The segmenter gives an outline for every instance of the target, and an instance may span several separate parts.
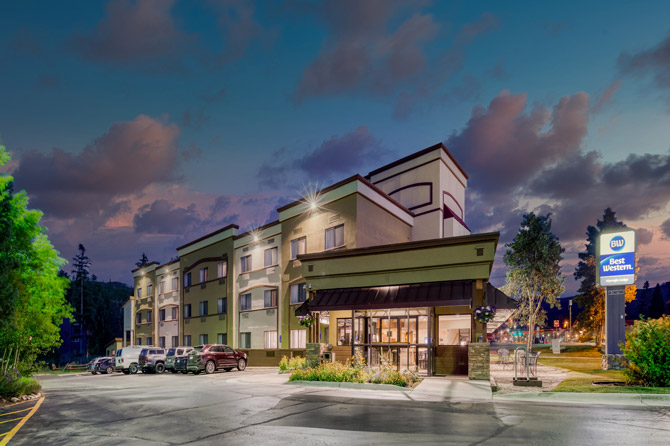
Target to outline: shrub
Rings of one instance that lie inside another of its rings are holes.
[[[39,383],[36,379],[21,376],[21,375],[15,367],[14,369],[10,369],[0,375],[0,396],[5,398],[16,397],[36,393],[40,391],[41,387]]]
[[[632,331],[626,334],[626,344],[622,351],[629,361],[627,368],[623,371],[627,381],[631,383],[657,387],[666,387],[670,386],[670,346],[670,315],[654,320],[643,320],[636,322]]]
[[[301,370],[306,368],[306,358],[302,357],[297,357],[299,356],[289,358],[284,355],[280,361],[279,366],[279,373],[286,373],[290,371]]]

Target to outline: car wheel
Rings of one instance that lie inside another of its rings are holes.
[[[200,370],[196,370],[192,373],[194,373],[194,375],[196,375],[200,374]]]
[[[239,359],[238,362],[237,367],[239,371],[244,371],[246,367],[246,360],[244,359]]]
[[[129,368],[130,375],[131,374],[137,374],[138,370],[138,368],[137,364],[131,364]]]
[[[98,373],[94,371],[89,372],[93,375],[96,375]]]
[[[184,370],[183,372],[182,370],[182,374],[188,374],[188,371]]]
[[[205,371],[207,374],[211,374],[215,372],[216,371],[216,367],[214,362],[210,360],[211,361],[208,361],[205,367]]]
[[[229,372],[233,369],[231,368],[226,368],[224,370],[227,372]]]
[[[130,373],[129,370],[125,369],[121,371],[126,375],[128,375]]]
[[[155,367],[155,372],[159,374],[161,374],[165,371],[165,367],[163,363],[157,363]]]
[[[170,372],[174,374],[178,373],[178,371],[174,369],[170,369]]]
[[[110,366],[109,365],[106,369],[106,374],[112,374],[113,372],[113,368]]]

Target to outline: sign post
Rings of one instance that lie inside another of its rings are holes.
[[[623,229],[615,231],[601,233],[596,244],[598,266],[596,270],[596,283],[606,289],[605,321],[605,331],[606,355],[622,354],[620,344],[625,344],[625,286],[634,284],[635,276],[636,232],[632,229]]]

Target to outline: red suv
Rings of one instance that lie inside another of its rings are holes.
[[[187,371],[197,374],[204,370],[208,375],[219,369],[223,369],[229,371],[236,367],[240,371],[245,370],[247,363],[247,356],[244,352],[237,351],[227,345],[219,344],[209,344],[195,347],[188,355],[187,364]]]

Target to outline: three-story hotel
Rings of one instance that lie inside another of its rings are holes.
[[[176,248],[178,259],[162,265],[155,262],[133,270],[135,294],[124,304],[125,324],[124,344],[171,346],[225,343],[248,353],[250,365],[276,365],[283,355],[304,355],[307,343],[318,343],[340,362],[359,352],[373,366],[383,357],[390,358],[399,369],[413,369],[428,375],[471,374],[477,366],[473,358],[486,348],[486,325],[473,320],[473,311],[479,305],[496,305],[503,319],[516,304],[488,283],[498,242],[499,233],[472,234],[466,223],[465,194],[468,176],[443,144],[437,144],[370,172],[367,176],[355,175],[323,189],[316,194],[278,208],[279,220],[241,234],[237,225],[230,225]],[[311,324],[302,325],[299,317],[310,316]]]

